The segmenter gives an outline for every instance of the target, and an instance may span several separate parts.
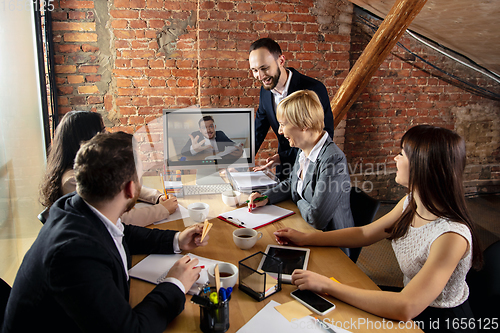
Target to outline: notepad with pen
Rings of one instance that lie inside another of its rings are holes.
[[[245,207],[228,212],[219,215],[218,218],[241,228],[249,228],[256,229],[284,218],[296,214],[293,211],[273,205],[267,205],[265,206],[259,207],[249,212],[247,207]]]

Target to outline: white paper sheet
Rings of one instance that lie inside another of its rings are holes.
[[[280,333],[299,332],[324,333],[327,331],[321,327],[320,323],[317,322],[314,317],[309,316],[290,322],[275,309],[275,307],[281,304],[272,300],[252,318],[241,328],[236,333],[244,333],[267,332]],[[344,329],[331,325],[328,322],[327,325],[334,329],[336,333],[351,333]]]
[[[158,279],[164,277],[175,263],[177,261],[185,255],[179,254],[172,254],[168,255],[156,254],[151,254],[138,263],[129,270],[129,276],[155,284],[159,284]],[[190,253],[186,254],[192,259],[197,258],[199,261],[198,266],[204,266],[206,267],[200,271],[200,276],[188,293],[193,294],[198,293],[198,286],[208,282],[208,275],[207,271],[209,266],[217,263],[221,263],[221,261],[214,260],[202,257]]]
[[[173,221],[180,219],[187,219],[189,218],[189,214],[187,209],[181,205],[179,203],[178,208],[178,209],[166,219],[155,222],[154,225],[160,224]]]

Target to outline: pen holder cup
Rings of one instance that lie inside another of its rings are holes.
[[[239,262],[239,289],[246,293],[258,301],[262,301],[264,299],[281,290],[282,278],[282,261],[266,254],[266,253],[260,251],[240,261]]]
[[[229,303],[230,297],[224,301],[217,304],[212,303],[208,306],[204,306],[200,305],[200,329],[205,333],[221,333],[226,332],[229,328]]]

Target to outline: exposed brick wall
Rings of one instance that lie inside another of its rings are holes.
[[[186,0],[138,0],[90,1],[59,0],[52,15],[54,34],[59,109],[62,114],[70,110],[91,110],[103,114],[107,128],[133,132],[160,115],[163,108],[176,108],[198,104],[204,107],[257,107],[260,84],[254,80],[248,68],[248,49],[252,41],[267,35],[277,40],[283,49],[288,65],[324,82],[332,99],[352,65],[368,42],[372,32],[358,22],[352,23],[353,6],[346,0],[226,1]],[[373,187],[373,196],[394,199],[404,190],[393,183],[394,164],[392,158],[399,148],[399,139],[410,126],[421,123],[429,123],[455,129],[468,140],[469,160],[467,175],[469,191],[480,191],[494,188],[500,178],[499,153],[500,126],[498,122],[499,105],[456,86],[424,63],[395,46],[392,53],[379,69],[369,85],[335,132],[335,142],[346,152],[354,181],[361,185],[368,180]],[[457,67],[453,71],[476,80],[479,85],[499,89],[474,71],[461,68],[434,51],[405,35],[401,43],[437,65]],[[256,158],[263,159],[275,153],[278,143],[271,131]]]
[[[499,189],[500,149],[500,103],[468,91],[457,85],[457,81],[440,72],[397,45],[375,74],[367,87],[348,113],[347,118],[345,151],[355,180],[366,189],[373,189],[372,195],[382,198],[391,199],[400,198],[405,189],[394,182],[395,172],[394,156],[400,151],[400,139],[409,128],[418,124],[430,124],[455,130],[466,139],[467,147],[466,189],[468,192],[495,191]],[[413,52],[438,67],[481,87],[500,93],[500,85],[481,74],[452,60],[405,34],[399,42]],[[355,18],[353,22],[351,38],[351,65],[355,62],[373,35],[373,31],[365,24],[363,19]],[[356,9],[355,13],[379,26],[379,21]]]
[[[196,104],[206,107],[257,107],[260,86],[250,74],[248,63],[248,50],[251,43],[258,38],[270,36],[279,42],[287,59],[287,65],[324,82],[332,97],[349,70],[349,35],[352,6],[347,0],[329,1],[298,0],[278,1],[170,1],[123,0],[107,1],[61,1],[57,5],[53,17],[54,23],[57,64],[58,103],[62,114],[74,108],[99,111],[106,117],[106,125],[113,130],[133,131],[160,115],[163,108],[185,107]],[[277,140],[271,131],[257,158],[266,158],[277,151]],[[335,140],[343,148],[344,121],[338,129]],[[109,79],[103,79],[104,72],[110,75]]]

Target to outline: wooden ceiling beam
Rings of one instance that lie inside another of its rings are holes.
[[[418,14],[424,6],[427,0],[397,0],[373,37],[347,76],[331,101],[331,106],[334,118],[334,128],[338,125],[353,104],[367,85],[375,72],[386,58],[389,53],[399,40],[413,20]]]

